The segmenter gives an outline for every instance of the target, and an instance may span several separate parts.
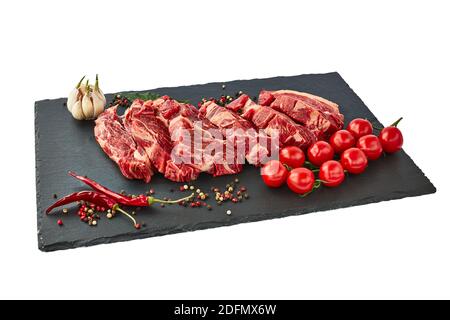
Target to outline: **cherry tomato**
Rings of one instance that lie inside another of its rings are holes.
[[[339,185],[344,181],[345,175],[344,170],[340,162],[333,160],[329,160],[322,164],[320,168],[319,175],[320,180],[322,180],[324,184],[325,185],[329,187],[335,187]]]
[[[368,135],[373,133],[373,128],[371,122],[365,119],[357,118],[353,120],[348,124],[347,129],[347,130],[351,132],[353,136],[357,139],[365,135]]]
[[[333,148],[336,153],[341,153],[346,150],[354,146],[356,141],[353,135],[347,130],[339,130],[332,135],[330,139],[330,144]]]
[[[383,150],[388,153],[394,153],[398,151],[402,148],[403,142],[403,137],[401,132],[398,128],[393,126],[390,126],[385,128],[380,132],[379,139],[381,143]]]
[[[287,184],[290,189],[294,192],[300,194],[305,194],[313,190],[315,179],[314,173],[310,170],[302,167],[303,168],[298,168],[291,170],[287,179]]]
[[[281,149],[279,157],[280,157],[280,162],[281,162],[291,168],[297,168],[303,166],[303,165],[305,161],[305,155],[303,151],[299,148],[295,146],[289,146],[282,149]]]
[[[367,136],[360,137],[357,143],[357,148],[358,148],[363,151],[369,160],[374,160],[378,159],[381,155],[383,151],[383,149],[380,141],[377,136],[373,135],[365,135]]]
[[[307,152],[308,154],[308,158],[311,163],[316,166],[320,166],[323,163],[334,158],[334,151],[330,144],[324,141],[318,141],[309,147]]]
[[[368,162],[367,158],[363,151],[357,148],[350,148],[343,152],[341,156],[341,163],[344,169],[351,173],[355,174],[359,174],[361,173],[366,169]]]
[[[262,177],[265,184],[270,187],[277,188],[284,184],[289,173],[285,166],[281,162],[277,160],[271,160],[265,164],[261,170]]]

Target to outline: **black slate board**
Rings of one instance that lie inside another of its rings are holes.
[[[247,166],[238,177],[249,189],[251,199],[242,203],[217,206],[212,200],[213,210],[185,208],[177,205],[163,208],[157,206],[139,211],[138,219],[146,224],[145,228],[136,231],[131,225],[129,220],[119,216],[112,220],[102,219],[97,227],[91,227],[79,221],[74,208],[67,215],[63,215],[64,227],[59,227],[56,222],[62,213],[46,217],[44,210],[54,201],[53,194],[64,195],[84,188],[80,183],[67,175],[69,169],[88,176],[117,191],[124,189],[133,194],[138,194],[149,190],[149,185],[139,181],[131,181],[124,178],[115,164],[103,152],[94,139],[92,122],[75,121],[67,111],[63,99],[36,101],[35,108],[35,132],[38,235],[39,250],[50,251],[157,236],[180,232],[197,230],[301,214],[434,193],[436,189],[404,151],[371,162],[365,174],[348,178],[341,187],[333,189],[322,188],[305,198],[298,197],[286,188],[270,189],[264,186],[255,167]],[[226,82],[226,89],[222,91],[222,83],[216,83],[150,90],[157,93],[169,95],[177,99],[187,99],[192,103],[197,103],[202,97],[215,97],[225,94],[231,95],[241,90],[255,97],[261,89],[289,89],[313,93],[338,103],[347,120],[358,117],[366,118],[380,126],[379,122],[338,73],[331,73]],[[174,198],[185,194],[177,191],[179,184],[168,181],[160,175],[155,175],[150,185],[159,192],[155,195],[161,197],[168,196]],[[206,190],[213,186],[225,187],[235,176],[227,176],[216,178],[203,174],[195,184]],[[225,215],[227,209],[232,209],[232,216]],[[170,193],[170,188],[175,188],[176,192]]]

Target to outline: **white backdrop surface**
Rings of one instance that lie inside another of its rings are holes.
[[[155,299],[280,298],[450,298],[450,236],[448,155],[450,44],[447,37],[450,26],[448,1],[273,1],[24,1],[0,2],[0,25],[2,44],[0,52],[2,108],[1,143],[2,154],[0,244],[0,298],[151,298]],[[52,253],[42,253],[37,249],[34,150],[34,100],[66,96],[81,75],[100,73],[104,91],[141,90],[157,87],[330,71],[338,71],[384,124],[404,115],[401,126],[406,140],[404,148],[437,187],[438,192],[434,195],[275,220],[163,237]]]

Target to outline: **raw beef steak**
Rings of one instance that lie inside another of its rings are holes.
[[[130,133],[125,129],[121,119],[117,114],[117,105],[104,111],[95,122],[94,134],[97,141],[103,150],[111,159],[117,163],[123,175],[130,179],[140,179],[149,182],[153,173],[151,163],[146,153],[134,140]]]

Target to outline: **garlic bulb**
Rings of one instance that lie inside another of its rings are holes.
[[[104,110],[106,105],[106,99],[103,93],[99,88],[98,75],[96,75],[96,81],[94,86],[90,85],[88,79],[85,85],[82,85],[83,77],[80,81],[77,86],[70,94],[67,101],[67,106],[73,117],[78,120],[88,120],[97,118]]]
[[[82,81],[84,80],[85,76],[83,76],[76,86],[69,95],[67,101],[67,107],[70,113],[72,109],[72,107],[74,104],[79,98],[79,97],[82,93],[80,89]]]
[[[89,85],[89,79],[86,84],[85,91],[81,103],[82,111],[86,118],[87,119],[92,119],[94,116],[94,110],[93,103],[91,99],[91,89]]]
[[[92,99],[94,110],[94,114],[96,118],[100,113],[102,113],[106,105],[106,99],[103,93],[99,87],[98,76],[97,74],[96,76],[96,80],[94,88],[92,92]]]
[[[85,120],[85,116],[83,112],[82,113],[81,100],[77,100],[72,107],[72,111],[71,112],[73,117],[78,120]]]

